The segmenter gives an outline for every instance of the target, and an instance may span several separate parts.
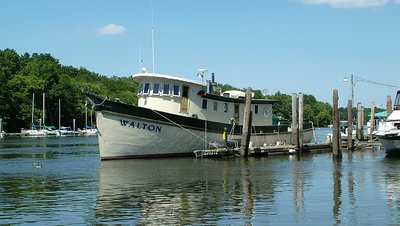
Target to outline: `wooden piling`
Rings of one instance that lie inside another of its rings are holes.
[[[353,148],[353,135],[352,137],[353,129],[353,125],[352,104],[352,100],[348,100],[347,111],[347,128],[348,126],[347,133],[347,144],[348,150],[352,150]]]
[[[240,155],[244,157],[248,157],[248,152],[250,139],[251,119],[251,104],[252,92],[251,88],[247,88],[246,92],[245,101],[244,117],[243,122],[243,127],[241,143],[240,151]]]
[[[291,124],[292,132],[292,143],[297,149],[299,144],[298,139],[298,132],[297,115],[297,95],[298,94],[294,93],[292,95],[292,126]]]
[[[386,102],[387,115],[390,115],[392,112],[392,103],[391,96],[389,95],[387,95]]]
[[[303,153],[302,152],[303,144],[303,120],[304,122],[303,113],[303,95],[301,92],[298,96],[299,102],[299,113],[298,111],[299,116],[298,127],[299,127],[298,132],[298,142],[299,154]]]
[[[357,105],[357,122],[356,133],[356,137],[358,140],[362,140],[363,136],[362,131],[362,107],[360,101]]]
[[[335,90],[333,92],[333,124],[332,143],[333,155],[336,157],[341,157],[341,141],[340,128],[340,123],[338,105],[338,92],[339,91]]]
[[[375,114],[375,104],[373,101],[371,108],[371,112],[370,127],[369,135],[369,139],[371,142],[373,138],[373,134],[375,126],[375,120],[374,116]]]

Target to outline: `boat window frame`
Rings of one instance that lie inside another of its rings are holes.
[[[150,84],[149,82],[145,82],[144,85],[143,90],[143,94],[148,95],[150,94],[150,87],[151,89]],[[147,87],[147,92],[146,89],[146,85]]]
[[[204,98],[203,97],[202,102],[201,109],[203,110],[207,110],[208,104],[208,100]]]
[[[213,108],[214,111],[218,111],[218,101],[214,101]]]
[[[143,93],[143,83],[140,83],[139,86],[137,94],[140,95]]]
[[[160,83],[153,83],[152,86],[152,95],[160,95]],[[158,85],[158,91],[156,93],[154,92],[155,88],[155,85]]]
[[[229,109],[229,104],[225,102],[224,105],[224,112],[227,113],[228,113]]]
[[[165,96],[169,96],[171,93],[171,85],[168,83],[163,83],[162,86],[162,94],[160,95]],[[166,87],[164,86],[168,86],[168,93],[165,93]]]
[[[172,90],[171,94],[172,96],[179,97],[181,92],[180,93],[181,89],[180,87],[182,86],[175,84],[172,85],[172,89],[171,92]],[[175,91],[176,86],[178,89],[178,91],[176,95],[175,93],[176,89]]]
[[[259,106],[258,105],[254,105],[254,114],[258,114],[259,112]]]

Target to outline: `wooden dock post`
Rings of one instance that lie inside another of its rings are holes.
[[[369,135],[369,139],[371,142],[373,138],[373,134],[375,126],[375,120],[374,116],[375,114],[375,104],[373,101],[371,108],[371,112],[370,127]]]
[[[77,120],[73,119],[73,131],[76,131],[76,121]]]
[[[246,89],[245,104],[244,114],[243,125],[242,137],[241,141],[240,154],[241,156],[246,157],[248,156],[248,152],[250,139],[251,131],[251,107],[252,91],[250,87]]]
[[[392,103],[391,96],[389,95],[387,95],[386,103],[387,115],[389,116],[392,112]]]
[[[333,124],[332,143],[333,155],[336,157],[341,157],[341,144],[340,125],[339,121],[340,121],[339,117],[338,104],[338,92],[339,91],[335,90],[333,92]]]
[[[303,94],[301,93],[300,92],[298,96],[299,102],[299,113],[298,111],[299,116],[298,125],[299,123],[298,136],[298,140],[299,154],[303,153],[302,152],[303,146],[303,120],[304,122],[303,113]]]
[[[298,94],[294,93],[292,95],[292,123],[291,127],[292,131],[292,143],[297,149],[299,144],[298,139],[298,132],[297,115],[297,95]]]
[[[360,101],[357,105],[357,122],[356,133],[356,137],[358,140],[362,140],[363,136],[362,131],[362,107]]]
[[[353,129],[353,123],[352,104],[352,100],[348,100],[347,111],[347,118],[348,122],[347,127],[348,127],[347,132],[347,144],[348,150],[352,150],[353,148],[353,135],[352,137]]]

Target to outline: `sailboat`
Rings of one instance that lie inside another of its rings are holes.
[[[61,101],[59,98],[59,118],[58,127],[58,131],[61,137],[62,136],[75,136],[75,132],[70,128],[72,127],[61,126]]]
[[[38,126],[34,124],[34,107],[35,95],[33,92],[32,97],[32,102],[31,119],[31,129],[27,129],[23,128],[21,130],[21,134],[24,136],[28,136],[35,137],[44,136],[47,134],[44,131],[40,130],[37,129]]]
[[[93,125],[92,110],[90,114],[91,118],[91,123],[90,127],[87,123],[87,100],[85,103],[85,128],[81,129],[78,129],[78,131],[81,135],[90,136],[94,136],[98,134],[98,129],[95,127]]]
[[[59,136],[60,134],[58,130],[56,130],[54,126],[46,126],[45,121],[45,93],[43,93],[43,128],[40,130],[44,132],[46,136]]]

